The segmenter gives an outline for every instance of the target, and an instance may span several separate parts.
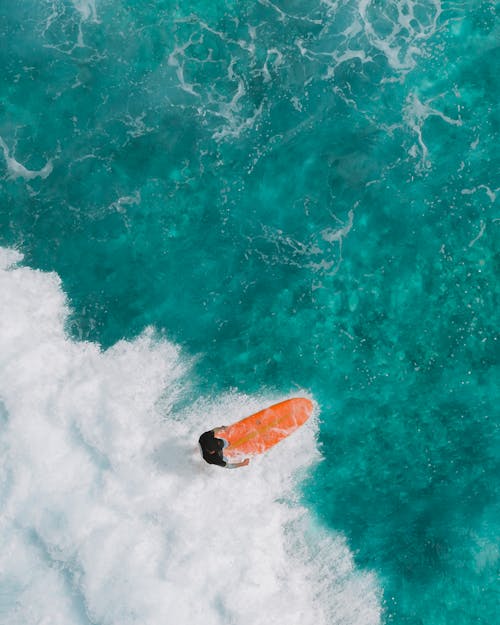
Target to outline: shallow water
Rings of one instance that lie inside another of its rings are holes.
[[[2,47],[0,139],[0,244],[23,253],[25,268],[2,273],[2,446],[5,452],[0,504],[7,513],[0,539],[17,553],[18,569],[2,562],[0,608],[8,622],[157,623],[172,613],[174,597],[183,596],[177,621],[225,623],[295,622],[404,623],[496,623],[499,561],[498,310],[499,81],[496,73],[500,22],[490,2],[317,2],[133,3],[97,2],[27,2],[9,7],[0,20],[7,46]],[[319,422],[242,471],[223,474],[202,466],[192,448],[198,432],[288,395],[306,393],[317,401]],[[60,606],[60,620],[50,615],[50,603]],[[51,596],[40,594],[49,574]],[[4,252],[4,268],[17,260]],[[213,493],[227,493],[224,507]],[[215,502],[210,518],[199,516]]]

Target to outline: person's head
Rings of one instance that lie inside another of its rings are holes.
[[[199,443],[202,451],[211,455],[217,454],[223,447],[223,442],[219,439],[215,438],[212,431],[206,432],[200,436]]]

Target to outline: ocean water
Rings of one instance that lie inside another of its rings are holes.
[[[499,293],[500,94],[498,5],[488,1],[261,0],[122,2],[115,0],[28,0],[3,4],[0,15],[0,620],[8,625],[235,624],[463,625],[499,623],[500,572]],[[284,443],[237,472],[204,465],[195,446],[199,433],[289,396],[304,394],[316,401],[315,418]]]

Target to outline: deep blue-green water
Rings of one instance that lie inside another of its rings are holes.
[[[298,487],[305,507],[329,533],[344,536],[358,572],[374,574],[381,622],[400,625],[499,624],[500,476],[498,311],[500,152],[499,20],[496,3],[486,1],[260,0],[121,2],[117,0],[6,2],[0,11],[0,244],[24,254],[23,266],[59,274],[71,311],[65,327],[72,341],[90,341],[106,351],[122,339],[133,341],[152,325],[156,342],[174,342],[190,367],[185,384],[170,405],[174,421],[201,397],[214,402],[229,391],[249,398],[307,393],[319,404],[318,444],[324,460],[311,469]],[[92,591],[80,588],[81,613],[93,623],[162,623],[154,601],[115,616],[90,606]],[[8,623],[22,622],[12,606],[20,597],[10,590],[0,602]],[[32,610],[24,622],[41,623],[46,616],[33,579]],[[92,570],[75,547],[76,569],[61,558],[74,593],[76,570]],[[227,604],[213,623],[240,623]],[[5,509],[14,521],[23,515],[5,495]],[[362,610],[342,622],[372,623]],[[43,311],[43,286],[30,289]],[[4,388],[6,423],[12,410]],[[266,623],[265,611],[249,621]],[[333,561],[321,575],[335,575]],[[7,447],[14,467],[13,437]],[[313,612],[304,604],[302,622]],[[249,520],[250,535],[260,519]],[[0,574],[9,581],[9,567]]]

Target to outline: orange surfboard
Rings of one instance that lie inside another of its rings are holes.
[[[227,441],[228,445],[223,451],[224,457],[231,461],[262,453],[288,436],[305,423],[311,415],[313,410],[313,404],[308,398],[292,398],[271,406],[220,430],[216,436]]]

